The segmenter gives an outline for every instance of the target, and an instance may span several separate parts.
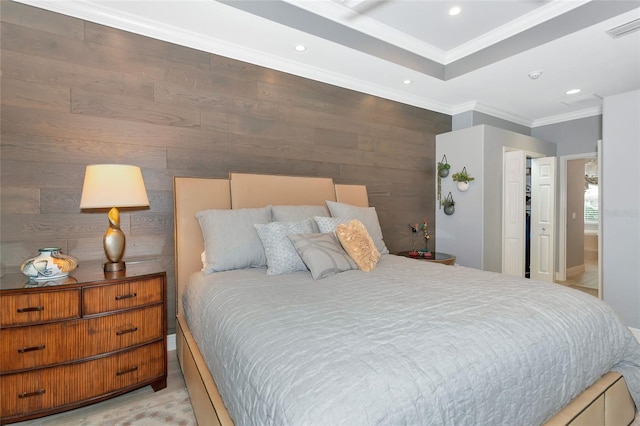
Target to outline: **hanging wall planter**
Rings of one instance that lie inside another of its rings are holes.
[[[463,192],[469,190],[469,182],[474,180],[475,178],[469,175],[465,167],[463,167],[462,171],[452,174],[452,180],[457,182],[457,186],[459,191]]]
[[[464,192],[468,190],[469,188],[469,183],[467,182],[457,182],[457,187],[460,192]]]
[[[451,192],[450,192],[444,200],[442,200],[442,204],[444,207],[444,213],[447,215],[453,215],[455,211],[455,202],[453,199]]]
[[[446,155],[443,155],[442,161],[438,163],[438,176],[442,178],[447,177],[449,174],[450,165],[448,163],[446,157]]]

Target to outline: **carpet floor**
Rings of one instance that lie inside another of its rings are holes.
[[[86,417],[78,425],[88,426],[97,425],[107,425],[128,426],[133,425],[154,426],[165,425],[186,426],[195,425],[196,423],[189,397],[186,389],[180,389],[159,396],[125,404],[114,409]]]

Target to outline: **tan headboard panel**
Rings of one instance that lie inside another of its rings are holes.
[[[268,205],[324,205],[326,200],[336,201],[336,195],[332,178],[308,177],[298,177],[274,175],[258,175],[254,174],[230,173],[232,209],[262,207]]]
[[[182,291],[190,275],[202,268],[201,254],[204,249],[204,242],[199,224],[195,215],[199,211],[210,209],[252,208],[270,205],[325,205],[326,200],[336,201],[364,207],[368,207],[368,199],[365,185],[334,185],[331,178],[301,177],[231,173],[229,179],[222,179],[187,177],[174,177],[175,272],[176,276],[176,313],[182,315]]]
[[[362,185],[355,185],[335,184],[336,201],[343,203],[354,205],[360,207],[367,207],[369,206],[367,193],[366,186]]]
[[[204,242],[199,224],[195,214],[199,211],[210,209],[231,209],[229,179],[223,179],[180,177],[174,177],[174,215],[175,263],[176,285],[177,289],[176,310],[178,314],[182,314],[182,305],[181,300],[182,288],[179,284],[187,282],[189,276],[202,268],[201,254],[204,249]]]

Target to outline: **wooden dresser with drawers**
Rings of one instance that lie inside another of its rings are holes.
[[[150,384],[156,391],[166,387],[167,368],[166,329],[166,275],[154,263],[128,264],[126,272],[106,274],[98,267],[84,269],[82,265],[67,278],[59,281],[31,283],[21,274],[7,275],[0,278],[0,424],[13,423],[79,407],[113,397]]]

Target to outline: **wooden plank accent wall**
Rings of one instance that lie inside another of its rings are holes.
[[[451,130],[451,116],[441,114],[107,27],[9,1],[1,1],[1,214],[1,272],[16,272],[20,264],[44,246],[58,246],[84,263],[104,261],[102,237],[108,226],[106,212],[80,212],[79,205],[85,166],[94,163],[126,163],[141,166],[150,201],[150,210],[122,211],[122,227],[127,237],[125,260],[153,258],[160,260],[167,269],[169,297],[174,297],[172,187],[172,176],[227,177],[230,171],[330,177],[340,184],[367,184],[370,203],[377,208],[386,243],[392,252],[411,248],[411,234],[407,224],[435,216],[435,135]],[[169,300],[169,333],[175,330],[174,300]]]

